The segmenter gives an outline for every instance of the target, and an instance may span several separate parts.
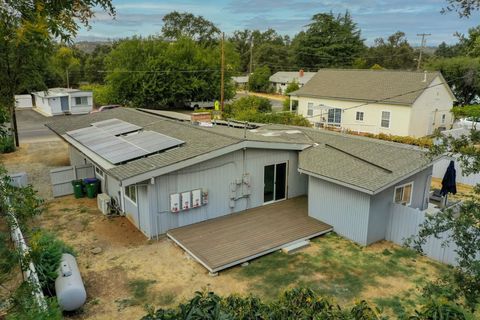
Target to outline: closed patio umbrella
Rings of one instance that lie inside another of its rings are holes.
[[[440,193],[443,196],[447,197],[448,193],[456,194],[457,191],[456,186],[456,171],[454,165],[454,160],[450,161],[450,162],[448,167],[442,180],[442,187]],[[447,200],[445,197],[445,205],[447,204]]]

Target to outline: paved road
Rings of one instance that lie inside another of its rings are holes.
[[[30,109],[17,109],[16,111],[19,136],[20,143],[26,143],[44,141],[50,141],[59,140],[59,137],[45,126],[44,124],[52,120],[52,117],[46,117]]]

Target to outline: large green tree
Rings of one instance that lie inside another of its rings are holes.
[[[217,43],[220,35],[220,29],[211,22],[200,16],[196,16],[190,13],[181,13],[174,11],[164,16],[163,18],[162,35],[168,39],[177,40],[186,37],[204,44],[211,45]]]
[[[408,42],[405,36],[405,33],[399,31],[389,36],[387,39],[381,38],[375,39],[373,47],[369,48],[366,59],[367,63],[367,67],[371,67],[376,64],[388,69],[412,69],[416,66],[415,57],[415,52]]]
[[[249,77],[248,86],[249,90],[257,92],[266,92],[270,91],[271,87],[271,85],[269,81],[269,77],[271,76],[271,72],[268,66],[263,66],[255,69],[255,70]]]
[[[114,9],[110,0],[78,0],[74,1],[30,0],[17,0],[13,1],[1,0],[0,5],[0,54],[2,63],[0,63],[0,107],[9,110],[10,120],[13,124],[12,129],[16,144],[19,145],[14,104],[14,94],[44,87],[44,72],[52,38],[58,38],[64,41],[70,41],[76,34],[81,25],[88,25],[88,21],[94,14],[94,10],[102,9],[114,15]]]
[[[314,15],[306,31],[303,31],[296,35],[292,41],[292,46],[295,53],[295,59],[298,66],[305,68],[316,69],[322,67],[342,67],[351,66],[356,58],[362,55],[365,49],[363,38],[362,40],[360,30],[347,10],[343,15],[335,16],[332,12],[328,13],[319,13]]]
[[[112,45],[106,44],[102,44],[97,46],[96,46],[94,50],[86,57],[85,62],[84,70],[85,74],[85,79],[90,83],[103,84],[105,80],[105,59],[112,49]]]
[[[229,39],[229,40],[235,47],[240,56],[240,71],[245,72],[249,71],[251,67],[253,73],[255,67],[268,65],[274,71],[287,68],[289,65],[289,58],[290,54],[289,49],[289,43],[290,41],[288,36],[282,36],[273,29],[270,28],[265,31],[255,30],[236,30]]]
[[[480,94],[480,58],[472,58],[461,56],[458,57],[441,59],[437,59],[429,62],[426,69],[437,70],[441,72],[451,87],[457,99],[457,104],[462,105],[467,105],[472,103],[477,99]]]
[[[107,84],[111,88],[112,98],[116,102],[137,107],[156,108],[179,105],[188,100],[211,100],[220,98],[220,46],[205,47],[192,39],[182,38],[172,44],[156,37],[141,38],[136,37],[120,41],[106,58]],[[225,79],[230,79],[238,63],[238,58],[232,46],[227,42],[225,46],[225,57],[226,66]],[[229,81],[225,81],[225,99],[231,99],[234,94],[234,85]]]

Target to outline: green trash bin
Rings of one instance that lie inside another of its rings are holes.
[[[83,181],[81,180],[73,180],[72,183],[74,194],[75,198],[83,198],[85,195],[83,189]]]
[[[98,187],[97,186],[97,182],[92,182],[94,183],[89,183],[86,185],[86,189],[87,197],[91,199],[95,198],[97,195],[97,191]]]

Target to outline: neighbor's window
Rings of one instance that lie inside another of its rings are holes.
[[[341,123],[341,119],[342,109],[338,108],[333,108],[335,109],[329,109],[328,112],[328,123],[333,124],[339,124]]]
[[[88,98],[86,97],[75,97],[75,104],[78,105],[87,105],[88,103]]]
[[[381,127],[388,128],[390,127],[390,112],[388,111],[382,111],[381,126]]]
[[[307,115],[309,116],[313,116],[313,105],[315,105],[311,102],[308,103]]]
[[[135,185],[132,185],[125,187],[125,196],[134,203],[136,204],[137,202],[137,189]]]
[[[356,120],[359,121],[363,121],[364,117],[364,112],[356,112]]]
[[[441,123],[444,124],[445,124],[446,120],[446,114],[442,114],[441,119]]]
[[[404,205],[410,205],[411,203],[412,194],[413,188],[413,182],[407,184],[399,186],[395,188],[394,201],[396,203]]]

